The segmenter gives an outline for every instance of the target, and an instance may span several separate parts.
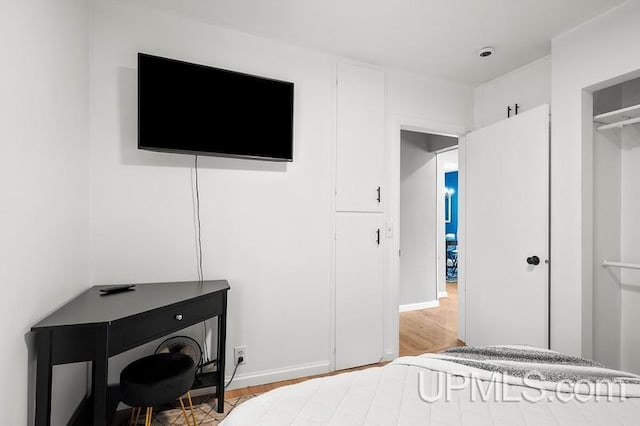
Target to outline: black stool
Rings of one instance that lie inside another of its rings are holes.
[[[154,406],[165,404],[179,399],[187,425],[191,425],[181,396],[187,395],[194,426],[197,424],[190,395],[190,390],[194,382],[196,368],[194,362],[190,356],[179,353],[161,353],[139,359],[131,363],[121,372],[120,381],[123,402],[133,408],[129,424],[136,424],[142,408],[146,406],[145,421],[145,426],[150,426]]]

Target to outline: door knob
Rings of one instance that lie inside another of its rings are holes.
[[[527,260],[526,260],[529,265],[539,265],[540,263],[540,258],[537,256],[531,256],[533,257],[528,257]]]

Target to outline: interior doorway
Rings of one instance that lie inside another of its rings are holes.
[[[444,271],[438,271],[438,298],[447,297],[450,285],[458,286],[458,251],[459,231],[458,227],[459,209],[459,159],[457,146],[451,149],[437,154],[438,168],[441,172],[438,175],[438,187],[441,192],[438,199],[440,205],[436,208],[443,216],[438,225],[438,251],[443,257],[438,263],[440,267],[444,267]]]
[[[399,356],[438,351],[463,344],[458,338],[457,259],[458,188],[457,184],[458,164],[458,138],[431,133],[401,130],[400,141],[400,244],[398,309],[399,313]]]

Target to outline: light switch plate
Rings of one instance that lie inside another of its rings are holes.
[[[393,236],[393,223],[391,222],[387,222],[385,227],[386,231],[385,232],[386,238],[392,238]]]

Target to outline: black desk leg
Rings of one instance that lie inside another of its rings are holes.
[[[36,393],[35,416],[35,426],[50,426],[51,408],[52,367],[52,357],[51,336],[52,332],[49,330],[36,333],[37,360],[36,373]]]
[[[92,384],[93,406],[93,426],[106,426],[106,418],[108,367],[108,329],[106,326],[96,331],[95,352],[95,357],[92,363]]]
[[[226,333],[226,324],[227,298],[225,293],[223,300],[223,309],[222,314],[218,316],[218,333],[217,358],[218,368],[217,399],[217,413],[224,413],[225,373]]]

